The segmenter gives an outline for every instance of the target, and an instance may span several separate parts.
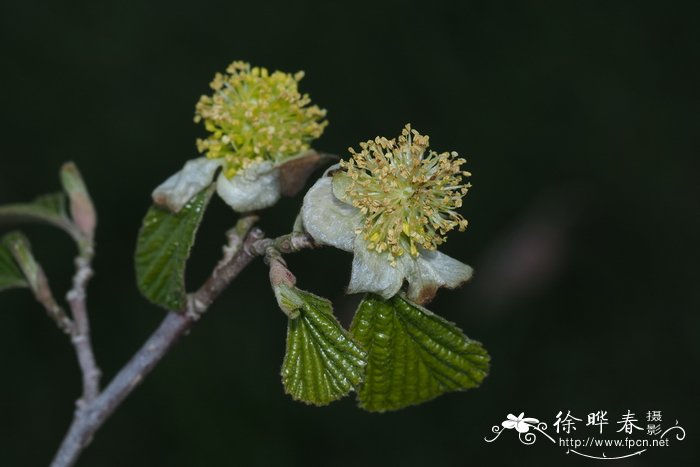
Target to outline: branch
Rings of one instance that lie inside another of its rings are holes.
[[[73,288],[67,293],[66,298],[70,306],[74,322],[71,338],[78,360],[82,375],[83,385],[82,397],[77,402],[79,408],[93,401],[99,394],[100,387],[99,383],[101,372],[97,365],[92,348],[90,336],[90,328],[86,302],[86,290],[88,282],[93,275],[91,264],[93,253],[92,242],[86,246],[81,248],[80,254],[75,258],[76,270],[73,280]]]
[[[288,253],[314,245],[308,236],[297,234],[292,234],[274,239],[265,239],[262,230],[253,227],[256,217],[250,216],[240,219],[236,227],[227,233],[228,243],[224,248],[224,254],[210,276],[198,290],[188,296],[187,309],[182,312],[169,312],[158,328],[114,378],[98,397],[77,409],[72,423],[51,465],[53,467],[68,467],[73,465],[99,428],[124,400],[143,380],[167,353],[183,334],[185,334],[214,301],[255,257],[264,254],[266,249],[272,245]]]
[[[97,220],[95,209],[83,179],[76,165],[69,161],[61,167],[60,176],[65,193],[68,196],[73,229],[78,233],[76,240],[79,252],[75,259],[76,271],[73,278],[73,284],[66,297],[70,307],[74,323],[71,335],[71,340],[75,349],[82,375],[83,385],[82,397],[77,401],[78,409],[92,402],[99,395],[101,372],[96,363],[90,339],[90,328],[86,300],[86,292],[88,283],[93,274],[91,264],[94,254],[94,236]]]
[[[189,295],[186,313],[192,320],[197,320],[209,307],[218,296],[240,272],[256,255],[250,252],[250,248],[257,242],[262,240],[265,234],[258,228],[253,229],[254,223],[259,219],[255,216],[247,216],[240,219],[235,227],[227,232],[228,243],[223,249],[223,256],[214,269],[211,275],[195,293]]]
[[[272,239],[262,239],[252,245],[252,252],[256,255],[261,256],[266,254],[267,250],[271,247],[283,254],[293,253],[303,249],[314,248],[318,246],[313,240],[311,236],[305,233],[297,232],[288,234]]]

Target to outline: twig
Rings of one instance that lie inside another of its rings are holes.
[[[303,249],[314,248],[317,246],[308,234],[295,232],[278,237],[274,239],[263,239],[251,245],[252,251],[255,255],[262,256],[266,254],[268,248],[272,247],[280,253],[285,254],[296,252]]]
[[[90,336],[90,328],[86,302],[86,290],[89,279],[94,275],[91,265],[93,247],[91,243],[81,248],[80,254],[75,258],[76,272],[73,278],[73,288],[67,293],[66,298],[70,306],[74,324],[71,340],[75,349],[82,375],[83,383],[83,393],[77,404],[79,409],[93,401],[99,394],[99,383],[101,372],[96,362],[92,348]]]
[[[203,312],[207,310],[214,300],[238,274],[242,268],[236,266],[241,257],[250,257],[243,267],[256,255],[248,254],[250,246],[263,239],[264,235],[261,230],[252,227],[258,219],[256,216],[247,216],[240,219],[235,227],[227,232],[228,243],[223,249],[223,256],[214,269],[211,275],[195,293],[189,295],[186,313],[192,320],[197,320]]]
[[[254,258],[265,253],[266,248],[272,245],[284,252],[291,252],[313,246],[312,240],[304,235],[292,234],[274,239],[265,239],[262,231],[252,227],[256,217],[245,217],[240,220],[235,228],[228,232],[228,244],[224,249],[223,257],[214,269],[208,280],[195,292],[188,296],[187,309],[180,312],[170,311],[157,329],[131,359],[117,374],[100,395],[77,409],[72,423],[51,465],[53,467],[68,467],[74,465],[81,453],[87,446],[96,432],[113,412],[150,372],[184,333],[188,331],[200,316]]]
[[[39,267],[37,270],[37,286],[34,294],[38,302],[44,306],[48,315],[57,325],[62,331],[71,336],[75,329],[73,321],[67,315],[64,310],[56,301],[53,295],[47,278],[43,270]]]

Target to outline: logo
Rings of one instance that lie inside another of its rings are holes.
[[[662,410],[649,410],[641,418],[645,421],[640,421],[631,410],[621,414],[611,422],[607,411],[599,410],[587,414],[585,424],[583,418],[578,418],[567,409],[565,416],[563,411],[558,412],[551,428],[544,422],[532,417],[525,417],[524,411],[517,416],[509,414],[501,424],[492,426],[491,431],[494,435],[483,437],[486,442],[493,443],[505,432],[517,433],[518,440],[525,445],[532,445],[542,438],[547,445],[566,449],[565,453],[593,459],[605,460],[620,459],[640,455],[651,449],[669,447],[672,443],[683,441],[686,435],[685,429],[676,420],[674,425],[664,425]]]

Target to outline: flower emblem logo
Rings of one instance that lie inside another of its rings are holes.
[[[512,414],[507,414],[507,420],[502,422],[502,426],[507,429],[515,429],[520,433],[527,433],[531,426],[536,426],[539,422],[539,420],[535,418],[524,417],[524,412],[521,412],[517,417]]]

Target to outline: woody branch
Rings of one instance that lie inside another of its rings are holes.
[[[154,368],[184,333],[188,331],[201,315],[255,257],[264,255],[271,246],[284,254],[315,246],[307,235],[294,233],[273,239],[265,238],[262,230],[252,227],[257,219],[254,215],[239,219],[238,225],[227,233],[228,240],[221,259],[210,276],[196,292],[189,294],[185,310],[169,312],[155,331],[105,388],[101,393],[98,387],[96,397],[89,400],[84,398],[76,410],[73,421],[52,463],[51,467],[68,467],[74,465],[82,452],[90,443],[94,435],[109,417]],[[81,363],[84,381],[94,375],[89,360],[85,366]],[[76,301],[79,312],[84,310],[84,295],[77,294]],[[89,350],[89,338],[83,342]],[[78,285],[85,283],[78,281]]]

